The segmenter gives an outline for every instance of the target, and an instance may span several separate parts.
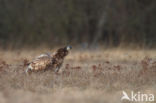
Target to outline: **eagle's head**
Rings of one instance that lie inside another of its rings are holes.
[[[72,46],[69,45],[64,48],[68,51],[72,49]]]
[[[69,45],[63,48],[61,48],[57,50],[57,54],[58,54],[60,58],[63,58],[68,55],[69,51],[73,48]]]

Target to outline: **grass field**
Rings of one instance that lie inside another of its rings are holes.
[[[156,50],[124,50],[120,49],[98,50],[73,50],[67,57],[58,75],[50,71],[33,73],[29,75],[25,74],[26,65],[25,64],[31,60],[36,56],[40,55],[40,54],[51,50],[47,49],[37,49],[35,50],[0,50],[0,103],[133,103],[128,101],[121,101],[122,93],[123,90],[128,92],[132,91],[146,93],[151,93],[156,95]],[[144,102],[136,102],[139,103],[146,103]],[[154,101],[149,103],[155,103]]]

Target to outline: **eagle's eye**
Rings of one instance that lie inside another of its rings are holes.
[[[71,46],[67,46],[66,49],[67,50],[71,50],[73,48]]]

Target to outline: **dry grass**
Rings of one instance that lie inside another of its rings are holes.
[[[133,90],[134,91],[141,91],[145,93],[152,93],[156,94],[156,50],[126,50],[116,49],[108,50],[86,51],[74,51],[74,49],[66,59],[64,64],[59,74],[56,74],[50,71],[33,73],[30,75],[26,75],[24,72],[25,68],[25,64],[34,57],[45,51],[50,51],[47,49],[44,50],[27,50],[5,51],[1,50],[0,53],[1,57],[0,58],[0,103],[46,103],[50,102],[59,103],[115,103],[121,103],[120,99],[122,95],[122,90],[129,91]],[[130,102],[124,101],[124,103],[128,103]]]

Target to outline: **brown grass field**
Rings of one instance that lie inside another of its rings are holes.
[[[70,54],[65,59],[63,66],[57,75],[51,71],[30,73],[32,74],[28,75],[25,74],[26,65],[25,64],[36,56],[40,55],[40,54],[51,50],[47,49],[37,49],[35,50],[0,50],[0,103],[133,103],[128,101],[121,101],[122,93],[123,90],[128,92],[132,90],[136,92],[151,93],[156,95],[156,50],[124,50],[120,49],[98,50],[72,50]],[[139,103],[146,103],[144,102],[136,102]],[[149,103],[155,103],[154,101]]]

